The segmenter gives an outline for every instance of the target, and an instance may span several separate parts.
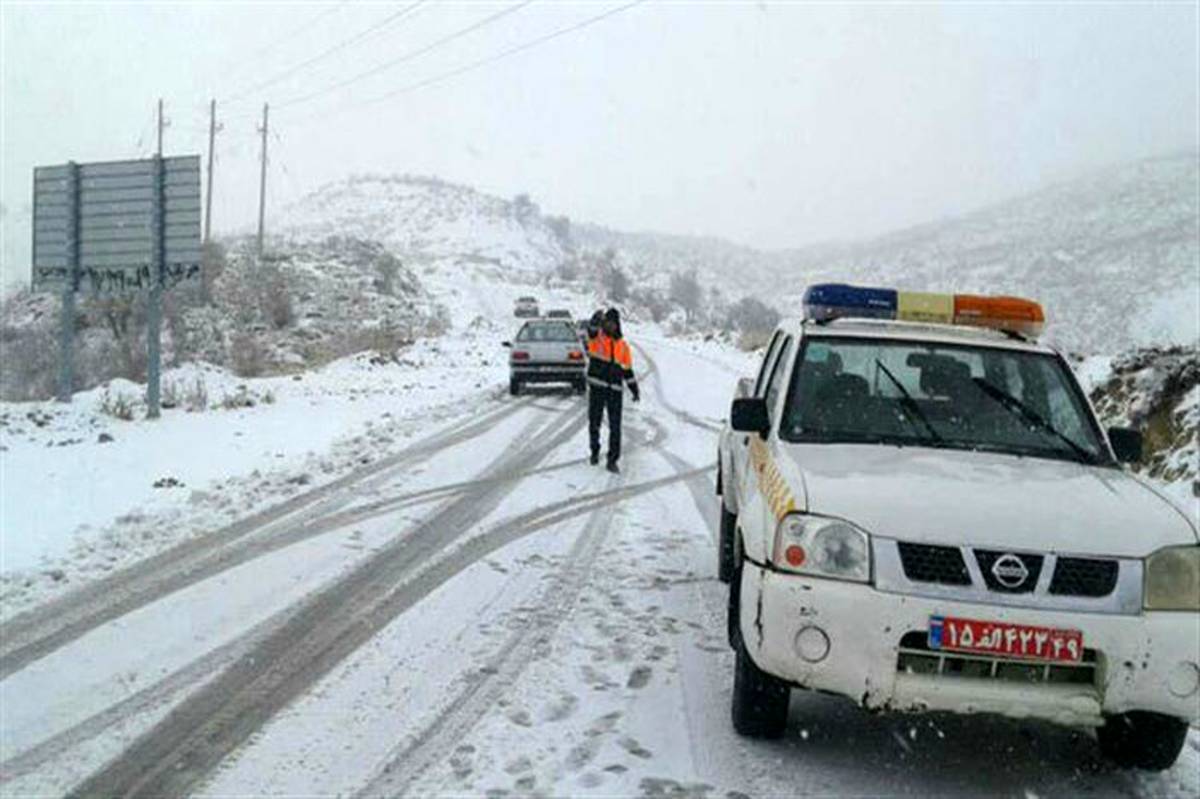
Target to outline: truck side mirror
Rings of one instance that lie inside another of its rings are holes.
[[[1131,428],[1109,427],[1107,432],[1112,450],[1118,461],[1122,463],[1136,463],[1141,461],[1143,456],[1143,437],[1140,431]]]
[[[739,398],[734,400],[731,407],[730,420],[732,429],[737,432],[756,433],[765,439],[769,433],[770,423],[766,401],[761,398]]]

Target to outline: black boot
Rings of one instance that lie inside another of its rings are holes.
[[[620,472],[619,468],[616,461],[611,461],[611,460],[607,462],[607,471],[614,474],[619,474]]]
[[[599,452],[592,452],[590,456],[590,465],[598,465],[599,461]]]

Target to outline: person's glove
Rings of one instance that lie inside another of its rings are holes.
[[[631,383],[629,386],[633,402],[636,403],[640,402],[640,389],[636,383]]]

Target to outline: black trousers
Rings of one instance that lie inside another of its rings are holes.
[[[588,389],[589,399],[588,412],[590,447],[592,454],[598,454],[601,448],[600,432],[604,413],[607,409],[609,427],[609,435],[607,459],[609,463],[617,463],[621,453],[621,429],[623,398],[623,386],[619,385],[613,388],[602,388],[589,384]]]

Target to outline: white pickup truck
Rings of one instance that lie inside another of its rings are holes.
[[[1190,724],[1200,723],[1200,539],[1193,521],[1119,463],[1141,457],[1141,435],[1125,428],[1103,431],[1065,360],[1055,351],[1009,330],[864,318],[846,312],[781,324],[774,334],[756,378],[742,380],[719,444],[720,577],[729,583],[729,641],[737,653],[731,719],[740,734],[775,738],[785,733],[791,687],[841,694],[870,710],[990,713],[1094,728],[1103,753],[1122,766],[1164,770],[1176,761]]]

